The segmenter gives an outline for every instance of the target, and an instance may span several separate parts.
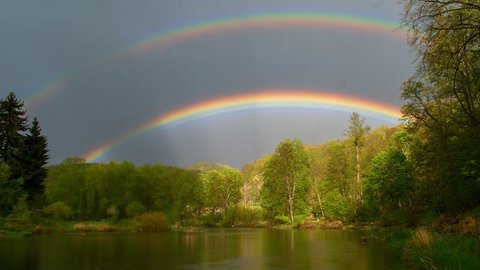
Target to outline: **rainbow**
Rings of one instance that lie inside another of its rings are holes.
[[[389,22],[372,18],[363,17],[348,15],[316,13],[269,13],[265,14],[233,17],[207,21],[178,28],[151,36],[132,45],[116,53],[114,57],[133,54],[143,53],[154,48],[165,47],[177,43],[182,42],[200,37],[243,29],[256,29],[261,28],[284,27],[321,28],[337,28],[351,30],[358,30],[364,32],[369,32],[375,34],[383,34],[390,35],[404,39],[406,36],[406,32],[400,28],[399,24]]]
[[[279,27],[325,28],[336,28],[397,37],[404,39],[406,38],[406,32],[398,26],[399,24],[372,18],[349,15],[316,13],[266,13],[254,15],[230,17],[213,20],[204,21],[175,28],[152,35],[115,52],[106,59],[102,59],[99,63],[112,63],[129,56],[141,54],[146,52],[155,48],[162,48],[197,38],[208,36],[244,29],[272,28]],[[66,78],[61,78],[54,81],[42,88],[33,92],[30,96],[26,98],[26,107],[32,108],[63,89],[70,79]]]
[[[353,111],[359,111],[362,115],[366,115],[374,118],[385,120],[392,123],[396,123],[401,116],[399,109],[394,106],[363,99],[356,97],[336,94],[330,91],[325,91],[306,89],[273,89],[219,98],[212,99],[196,103],[162,114],[139,126],[135,129],[115,139],[110,142],[87,153],[84,157],[88,162],[94,162],[116,146],[134,137],[145,133],[156,128],[162,127],[169,128],[215,116],[245,111],[250,111],[270,109],[317,109],[344,112],[349,113]]]

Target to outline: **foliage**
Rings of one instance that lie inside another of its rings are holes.
[[[24,188],[31,202],[37,205],[41,205],[41,203],[44,191],[43,186],[44,181],[47,175],[46,165],[49,157],[48,155],[47,140],[45,136],[41,135],[41,128],[38,119],[35,117],[31,125],[28,129],[29,133],[24,137],[24,149],[22,158],[24,165],[23,169],[24,179]]]
[[[181,222],[185,219],[191,218],[199,214],[200,210],[203,206],[203,196],[201,190],[201,185],[196,172],[162,165],[145,165],[137,167],[128,162],[114,163],[116,162],[93,164],[87,164],[82,158],[67,158],[61,164],[49,167],[46,183],[46,198],[49,203],[61,201],[72,209],[74,219],[81,220],[97,220],[107,218],[116,220],[125,218],[148,211],[161,211],[168,214],[172,220]]]
[[[0,163],[0,217],[5,215],[10,212],[12,208],[15,204],[20,196],[22,192],[21,188],[23,184],[23,179],[11,179],[11,175],[9,166],[4,163]]]
[[[302,143],[298,140],[285,140],[278,145],[275,152],[266,165],[264,173],[264,184],[262,190],[262,204],[271,216],[282,215],[288,215],[290,219],[290,223],[293,224],[295,214],[300,214],[308,212],[306,198],[310,190],[311,181],[310,176],[309,158]]]
[[[134,218],[135,222],[135,226],[138,231],[148,232],[163,231],[168,230],[169,228],[169,222],[167,217],[164,213],[160,212],[148,212],[140,215]]]
[[[72,210],[69,206],[62,202],[55,202],[44,208],[44,214],[48,216],[58,220],[65,220],[71,218],[72,214]]]
[[[236,226],[247,227],[254,227],[260,225],[261,222],[264,214],[262,208],[258,206],[238,205],[234,208],[234,223]]]
[[[23,192],[28,195],[28,203],[37,207],[41,206],[43,195],[43,189],[42,185],[46,176],[46,171],[45,166],[48,159],[46,138],[42,136],[39,121],[35,117],[30,127],[27,122],[26,112],[23,108],[23,102],[11,91],[4,99],[0,99],[0,163],[5,163],[9,168],[10,173],[7,180],[1,179],[0,187],[1,191],[6,198],[1,200],[0,205],[0,215],[7,213],[11,210],[14,204]],[[18,184],[21,184],[20,191],[18,189]]]
[[[244,205],[253,205],[257,204],[260,200],[260,192],[264,181],[263,178],[263,174],[264,168],[266,163],[269,158],[268,155],[264,157],[251,163],[247,164],[242,168],[241,172],[243,179],[244,184],[241,189],[242,195],[242,200]]]
[[[480,6],[477,1],[439,1],[410,0],[404,1],[406,6],[404,24],[412,30],[410,38],[411,44],[419,55],[417,73],[402,85],[402,98],[406,101],[401,111],[408,121],[407,126],[412,139],[409,157],[414,165],[416,181],[416,202],[426,211],[433,209],[439,212],[452,212],[476,206],[480,203],[480,139],[478,135],[480,131],[480,62],[479,54],[480,24],[477,18],[480,16]]]
[[[372,210],[374,215],[378,217],[378,213],[383,214],[393,211],[401,210],[405,208],[409,200],[409,195],[413,188],[412,169],[406,157],[401,151],[392,148],[388,148],[376,156],[372,161],[372,168],[366,178],[366,187],[365,194],[367,207]]]
[[[145,211],[145,208],[141,202],[137,201],[132,201],[134,202],[129,203],[126,209],[127,216],[130,218],[132,218],[141,214]]]
[[[350,219],[351,215],[351,209],[349,205],[344,196],[342,196],[338,189],[333,189],[326,193],[324,197],[324,201],[325,217],[332,220],[337,220],[346,221]]]
[[[354,209],[356,214],[358,208],[360,204],[363,200],[363,185],[361,177],[362,177],[360,151],[364,144],[365,136],[370,130],[370,127],[365,124],[365,119],[360,117],[359,112],[354,112],[350,115],[348,128],[346,134],[348,138],[352,143],[355,148],[355,161],[356,181],[353,187],[353,195]]]
[[[31,216],[32,214],[27,203],[27,195],[25,194],[18,198],[17,202],[14,206],[11,212],[8,216],[10,218],[18,219],[27,221]]]
[[[25,115],[26,111],[22,109],[23,105],[23,102],[19,100],[13,92],[10,92],[4,99],[0,99],[0,162],[6,163],[10,167],[12,179],[17,179],[22,177],[23,175],[22,151],[24,150],[24,134],[27,130],[27,119]]]
[[[243,183],[241,175],[239,171],[229,167],[226,167],[220,171],[215,169],[203,172],[199,175],[202,182],[205,199],[205,203],[214,213],[218,210],[224,213],[226,213],[228,209],[240,201],[241,197],[240,189]]]

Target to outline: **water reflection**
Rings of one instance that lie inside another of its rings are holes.
[[[55,235],[36,237],[29,239],[0,239],[0,269],[243,269],[247,270],[256,269],[390,269],[401,268],[400,255],[398,251],[390,250],[380,241],[373,240],[366,243],[359,241],[363,233],[351,231],[323,230],[310,230],[306,231],[270,229],[196,229],[186,232],[114,234],[98,234],[84,236],[76,235]]]

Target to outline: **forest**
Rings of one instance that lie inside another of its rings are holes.
[[[446,268],[459,263],[454,256],[446,254],[462,254],[473,268],[479,265],[480,246],[480,64],[480,5],[477,1],[405,1],[404,27],[410,29],[409,43],[417,55],[417,71],[401,85],[402,122],[395,127],[383,126],[372,130],[358,112],[353,112],[345,126],[345,137],[318,145],[303,145],[300,140],[288,139],[280,142],[273,153],[246,165],[240,170],[220,164],[195,164],[188,168],[179,168],[158,164],[135,165],[129,162],[89,163],[78,157],[68,158],[58,165],[48,165],[47,138],[41,134],[40,122],[35,118],[29,123],[21,100],[11,93],[0,101],[0,232],[28,230],[47,231],[52,223],[103,222],[114,226],[139,226],[140,230],[155,230],[155,226],[162,228],[189,226],[236,226],[245,227],[290,226],[298,228],[341,228],[349,224],[361,224],[371,226],[412,228],[403,233],[406,258],[418,267],[427,260],[431,269]]]

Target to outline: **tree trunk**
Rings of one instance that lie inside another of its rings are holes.
[[[313,177],[314,181],[314,187],[316,191],[316,194],[317,200],[319,204],[320,209],[322,217],[326,216],[324,214],[323,206],[320,195],[318,190],[318,186],[316,177]]]
[[[294,211],[293,206],[294,202],[295,188],[295,182],[293,182],[293,186],[291,191],[292,192],[288,194],[288,207],[290,220],[292,225],[293,225],[294,221]]]
[[[291,195],[292,194],[289,194],[288,199],[289,216],[291,224],[293,224],[294,220],[293,209],[293,199]]]
[[[363,190],[362,185],[360,181],[360,162],[359,151],[359,147],[360,146],[356,145],[356,177],[358,190],[358,194],[357,198],[358,202],[361,202],[363,197]]]

